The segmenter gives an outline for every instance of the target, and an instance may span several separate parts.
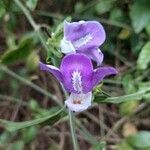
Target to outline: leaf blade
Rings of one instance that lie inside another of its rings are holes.
[[[25,128],[39,124],[41,124],[45,122],[46,121],[53,119],[55,116],[56,118],[58,114],[59,115],[64,111],[64,107],[60,109],[51,115],[50,115],[36,119],[28,121],[20,122],[14,122],[1,119],[0,120],[0,124],[7,130],[11,132],[24,128]]]
[[[150,62],[150,41],[148,41],[144,46],[141,51],[140,53],[137,61],[137,65],[138,69],[139,69],[143,70],[147,68]]]

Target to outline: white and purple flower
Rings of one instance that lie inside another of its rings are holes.
[[[62,40],[61,41],[61,45],[60,43],[61,50],[64,54],[75,53],[83,53],[89,57],[93,60],[97,62],[97,63],[99,66],[102,62],[103,58],[103,54],[99,48],[100,44],[101,46],[105,40],[106,36],[105,31],[103,27],[99,22],[95,21],[83,21],[68,23],[70,22],[65,21],[64,24],[64,36]]]
[[[80,54],[76,53],[77,54],[69,54],[65,56],[62,60],[60,67],[60,69],[55,67],[55,66],[43,64],[44,63],[40,63],[40,69],[51,73],[60,81],[68,92],[71,93],[69,98],[65,101],[65,103],[70,110],[73,111],[80,112],[87,109],[91,104],[92,98],[92,89],[98,84],[102,81],[105,76],[112,75],[117,73],[116,69],[112,67],[100,67],[96,69],[93,69],[93,66],[91,61],[89,57],[84,54]],[[101,60],[103,60],[103,58],[101,55]]]

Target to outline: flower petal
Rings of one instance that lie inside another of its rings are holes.
[[[93,86],[95,86],[107,76],[109,75],[113,75],[117,74],[117,70],[115,68],[111,67],[101,67],[99,68],[94,70],[93,79],[92,83],[93,81]]]
[[[75,48],[74,47],[70,41],[65,40],[65,39],[64,37],[61,41],[60,47],[62,52],[62,53],[66,54],[70,53],[74,53],[75,52]]]
[[[80,93],[76,90],[73,85],[76,85],[76,81],[80,83],[77,85],[77,90],[82,84],[82,92],[85,93],[86,93],[92,90],[92,80],[93,68],[91,60],[85,55],[83,54],[69,54],[71,55],[66,55],[63,59],[60,68],[61,72],[63,75],[63,82],[64,86],[68,92]]]
[[[106,36],[105,31],[103,27],[99,22],[95,21],[81,21],[77,22],[69,23],[65,21],[64,26],[64,36],[66,40],[71,41],[72,44],[74,45],[75,49],[80,51],[85,50],[85,51],[90,48],[92,48],[99,47],[105,40]]]
[[[91,107],[92,96],[92,92],[90,92],[86,94],[79,94],[71,93],[71,94],[67,100],[66,99],[65,103],[67,106],[71,111],[80,112],[86,110],[90,105]],[[76,100],[78,100],[82,103],[75,103]]]
[[[96,48],[97,49],[91,49],[84,51],[84,55],[85,54],[89,57],[94,61],[97,62],[97,66],[101,65],[101,64],[103,61],[104,56],[100,49]]]
[[[40,69],[44,71],[52,73],[61,83],[63,81],[63,77],[62,74],[59,69],[54,66],[45,64],[44,65],[41,61],[40,64]]]

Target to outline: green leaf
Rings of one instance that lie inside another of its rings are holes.
[[[145,42],[142,40],[141,39],[139,35],[137,34],[132,34],[130,40],[132,53],[136,56],[138,56],[139,52],[140,52],[142,47]]]
[[[148,86],[149,88],[150,86],[150,81],[148,82],[149,81],[145,82],[140,82],[138,85],[139,92],[141,90],[146,90]]]
[[[115,8],[111,10],[110,15],[110,20],[115,21],[123,21],[124,18],[123,13],[121,10],[122,9],[116,8]]]
[[[25,60],[30,53],[33,49],[33,42],[31,38],[27,38],[29,39],[26,39],[20,42],[17,48],[12,50],[9,50],[5,53],[4,54],[1,58],[1,63],[6,64],[6,65],[11,64],[17,61],[18,60]]]
[[[135,92],[136,91],[135,84],[133,78],[131,74],[128,74],[124,76],[123,79],[123,87],[126,94],[130,94]]]
[[[67,114],[64,111],[64,106],[62,109],[58,108],[54,110],[53,108],[51,112],[49,115],[43,117],[43,116],[40,118],[28,121],[20,122],[14,122],[1,119],[0,118],[0,122],[1,126],[2,126],[7,130],[11,132],[21,129],[32,126],[39,124],[43,124],[48,122],[49,125],[54,123],[60,119]]]
[[[136,150],[132,148],[131,145],[128,145],[130,144],[125,141],[127,140],[123,140],[122,142],[117,145],[117,150]]]
[[[27,0],[26,2],[26,6],[31,10],[33,11],[36,7],[38,2],[38,0]]]
[[[4,7],[0,7],[0,19],[5,15],[6,11]]]
[[[132,94],[122,96],[116,97],[112,97],[104,98],[104,99],[98,95],[96,95],[96,99],[95,97],[94,102],[99,103],[112,103],[116,104],[124,102],[132,101],[136,101],[140,100],[145,96],[143,95],[148,94],[148,91],[150,94],[150,87],[148,87],[145,89]]]
[[[38,53],[34,51],[31,53],[30,54],[27,58],[26,62],[26,66],[29,71],[34,71],[38,68],[40,59],[38,54],[36,54]]]
[[[12,148],[10,149],[15,150],[24,150],[24,142],[20,140],[18,141],[16,141],[16,142],[12,144]]]
[[[114,4],[115,0],[100,0],[100,2],[96,5],[95,9],[97,13],[102,14],[108,12],[113,6],[113,2]]]
[[[36,111],[40,109],[40,108],[39,104],[36,100],[32,99],[28,102],[28,106],[32,111]]]
[[[137,101],[133,101],[132,99],[132,101],[121,103],[119,106],[119,112],[121,115],[125,115],[129,116],[133,114],[133,113],[137,107],[138,106],[138,102]]]
[[[150,62],[150,41],[146,43],[142,49],[140,53],[137,61],[137,65],[138,69],[142,69],[143,70],[147,68]]]
[[[150,148],[150,131],[140,131],[142,132],[138,132],[138,133],[127,138],[127,142],[134,147],[139,149],[143,149],[142,150],[146,148]]]
[[[106,143],[104,142],[100,142],[96,144],[95,144],[92,149],[93,150],[106,150]]]
[[[136,33],[138,33],[145,27],[150,23],[150,9],[149,0],[141,0],[143,1],[137,0],[139,1],[135,1],[135,2],[132,6],[131,8],[130,15],[132,22],[133,27]]]
[[[131,31],[126,29],[122,29],[118,36],[118,38],[123,40],[128,39],[131,34]]]
[[[8,140],[9,142],[10,134],[10,133],[6,131],[6,132],[1,133],[0,136],[0,143],[1,145],[5,145],[7,142]]]
[[[136,107],[137,109],[138,103],[138,101],[134,101],[134,98],[133,100],[121,103],[119,106],[119,111],[121,115],[131,115],[134,111]],[[124,76],[123,79],[123,87],[126,94],[130,94],[136,92],[135,84],[133,78],[130,74],[128,74]]]
[[[17,48],[16,41],[16,36],[13,34],[8,34],[7,39],[6,37],[6,41],[8,49],[16,49]]]
[[[150,22],[146,27],[146,31],[150,38]]]
[[[77,13],[77,14],[81,12],[84,7],[84,4],[82,2],[78,2],[75,4],[74,11],[75,9],[75,13]]]
[[[23,140],[25,143],[26,144],[32,141],[36,136],[38,132],[38,128],[34,126],[31,126],[31,127],[23,129],[22,132],[22,136]]]

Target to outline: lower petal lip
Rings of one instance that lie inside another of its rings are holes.
[[[65,102],[65,103],[69,110],[70,109],[71,111],[80,112],[85,110],[91,105],[92,97],[92,92],[88,92],[90,93],[82,94],[84,93],[79,94],[71,93],[69,97]]]
[[[91,61],[89,57],[88,58],[85,54],[81,54],[77,53],[79,54],[72,54],[66,55],[63,59],[61,63],[60,70],[63,75],[63,79],[64,79],[63,83],[65,88],[68,92],[80,93],[81,92],[89,92],[92,88],[92,82],[90,82],[89,77],[90,79],[93,71],[93,66]],[[80,84],[76,84],[77,82],[76,78],[77,76],[79,81],[78,83]],[[80,82],[81,80],[81,84]]]

